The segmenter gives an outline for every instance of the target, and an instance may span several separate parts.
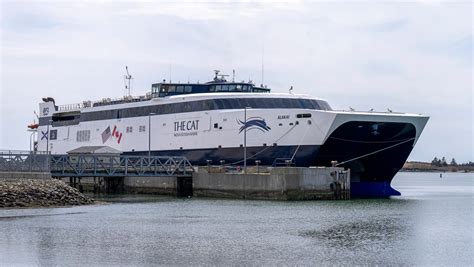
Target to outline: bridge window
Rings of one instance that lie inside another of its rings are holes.
[[[332,110],[332,109],[329,104],[325,101],[319,100],[318,102],[321,109],[324,110]]]
[[[168,91],[170,93],[174,93],[176,91],[176,87],[174,85],[170,85],[172,86],[169,86]]]
[[[185,92],[188,93],[192,92],[192,86],[185,86]]]
[[[153,85],[152,88],[152,97],[158,97],[159,95],[160,89],[160,85]]]
[[[176,88],[176,92],[179,93],[183,93],[184,91],[184,86],[177,86]]]
[[[236,87],[236,85],[229,85],[229,91],[235,91]]]
[[[229,91],[229,85],[222,85],[221,91]]]

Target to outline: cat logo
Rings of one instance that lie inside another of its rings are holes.
[[[45,116],[49,114],[49,107],[44,107],[42,112],[43,114],[43,116]]]

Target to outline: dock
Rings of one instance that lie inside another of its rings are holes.
[[[294,167],[251,167],[245,174],[241,171],[235,172],[227,172],[221,168],[217,167],[212,169],[204,167],[200,167],[197,172],[193,172],[193,195],[199,197],[235,198],[240,199],[283,200],[310,200],[323,199],[327,200],[342,199],[350,199],[350,172],[338,167],[316,167],[312,168]]]
[[[97,154],[51,155],[47,154],[15,151],[0,152],[0,179],[20,179],[25,178],[42,179],[53,178],[63,180],[81,191],[85,190],[97,193],[142,193],[167,195],[179,197],[202,197],[269,200],[343,200],[350,199],[350,170],[345,170],[340,167],[311,167],[307,168],[286,166],[280,167],[258,166],[250,166],[244,170],[239,167],[222,165],[216,166],[193,166],[186,158],[180,157],[136,156],[117,154]]]

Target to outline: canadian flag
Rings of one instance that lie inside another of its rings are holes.
[[[112,137],[115,137],[117,140],[117,142],[119,145],[122,137],[122,133],[118,131],[116,126],[114,126],[112,133]]]

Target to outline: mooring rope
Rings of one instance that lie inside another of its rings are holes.
[[[300,147],[302,142],[306,136],[306,135],[311,127],[307,127],[307,131],[306,129],[305,133],[300,140],[297,147],[290,160],[291,160],[292,163],[293,161],[293,160]]]
[[[409,139],[408,139],[394,145],[392,145],[388,147],[372,152],[357,157],[340,163],[335,164],[335,166],[338,166],[355,160],[372,155],[389,149],[400,145],[415,139],[414,137]]]

